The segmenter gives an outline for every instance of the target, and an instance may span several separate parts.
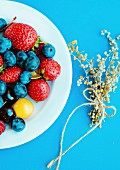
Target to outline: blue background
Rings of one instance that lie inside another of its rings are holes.
[[[16,0],[19,2],[24,3],[38,10],[44,14],[56,25],[63,35],[67,43],[77,38],[80,50],[85,50],[89,55],[89,57],[95,57],[97,53],[101,54],[108,49],[108,45],[106,39],[100,36],[100,31],[105,28],[111,32],[113,37],[120,33],[120,0],[62,0],[58,1],[54,0]],[[85,101],[82,95],[82,88],[78,88],[76,85],[77,80],[82,73],[77,62],[72,60],[73,68],[73,79],[71,91],[69,98],[65,107],[58,119],[56,121],[45,133],[28,143],[18,147],[2,150],[0,150],[0,170],[47,170],[46,165],[49,161],[57,156],[58,152],[59,141],[62,129],[67,117],[74,108]],[[89,136],[75,147],[65,156],[63,158],[61,162],[60,170],[114,170],[120,170],[120,103],[119,105],[120,98],[120,85],[115,94],[112,94],[111,99],[111,103],[117,107],[117,115],[110,119],[106,119],[102,129],[98,129]],[[66,131],[64,145],[64,149],[66,148],[86,131],[89,127],[89,119],[87,115],[89,108],[82,108],[81,110],[77,111],[73,118],[70,122]]]

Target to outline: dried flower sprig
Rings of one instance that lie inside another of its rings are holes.
[[[94,89],[97,94],[102,102],[106,102],[110,103],[110,92],[114,92],[117,87],[117,85],[116,85],[118,82],[120,74],[120,63],[118,55],[118,46],[116,40],[120,40],[120,36],[117,36],[116,39],[112,39],[109,32],[107,30],[103,30],[102,32],[101,30],[101,35],[105,36],[108,40],[110,48],[109,47],[108,53],[106,50],[104,53],[103,58],[99,53],[97,56],[97,67],[94,66],[94,59],[88,60],[87,56],[88,56],[85,52],[85,55],[83,52],[79,52],[78,45],[77,41],[73,41],[69,44],[68,45],[69,50],[71,55],[74,56],[74,60],[75,60],[79,61],[80,65],[80,67],[84,70],[85,74],[84,78],[82,75],[81,75],[77,81],[77,86],[81,86],[79,85],[83,84],[87,85],[90,88]],[[91,122],[90,126],[92,126],[97,123],[99,122],[101,116],[100,109],[95,106],[97,105],[95,105],[93,110],[91,110],[89,114],[88,114],[92,122]],[[95,99],[95,94],[92,92],[94,91],[89,91],[90,97],[91,99]],[[101,126],[102,125],[98,126],[101,127]]]
[[[78,106],[71,112],[64,126],[62,133],[60,144],[60,149],[59,156],[55,159],[50,162],[47,167],[51,168],[54,163],[57,162],[56,169],[57,170],[59,169],[61,158],[64,155],[72,148],[93,131],[98,127],[102,128],[102,123],[105,118],[114,116],[116,113],[116,108],[113,106],[107,106],[106,107],[105,102],[110,103],[110,92],[114,92],[117,87],[117,85],[120,75],[120,63],[119,59],[118,50],[117,40],[119,40],[120,39],[120,35],[118,36],[114,39],[111,38],[110,34],[111,33],[106,30],[102,30],[104,31],[101,31],[101,35],[104,35],[108,40],[109,46],[109,50],[104,52],[103,57],[99,54],[97,56],[97,66],[95,66],[95,62],[94,59],[89,60],[88,58],[88,54],[83,51],[79,53],[78,44],[76,40],[75,40],[68,44],[68,48],[70,53],[74,58],[74,60],[76,60],[80,63],[80,67],[84,70],[85,75],[84,76],[80,75],[78,80],[77,81],[77,86],[81,86],[82,84],[86,84],[86,88],[83,92],[84,97],[89,101]],[[62,149],[63,142],[64,138],[64,134],[68,123],[71,118],[77,109],[78,109],[84,106],[89,106],[93,106],[93,107],[91,111],[88,114],[91,120],[90,129],[81,137],[63,152]],[[107,114],[105,110],[106,108],[113,109],[113,114]],[[87,97],[86,92],[90,93],[89,94],[89,97]]]

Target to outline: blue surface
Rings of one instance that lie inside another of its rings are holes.
[[[18,2],[21,2],[31,6],[42,12],[44,14],[56,25],[63,35],[67,43],[68,43],[74,39],[78,39],[80,50],[84,50],[89,53],[89,56],[94,57],[98,53],[103,53],[108,47],[107,42],[104,38],[100,36],[100,30],[104,28],[108,29],[112,33],[113,37],[120,33],[120,11],[119,13],[120,5],[120,0],[83,0],[76,0],[72,1],[68,0],[62,0],[58,1],[54,0],[33,0],[18,0]],[[79,105],[85,101],[82,95],[82,88],[78,88],[76,85],[76,82],[80,74],[82,74],[78,64],[76,61],[72,61],[73,63],[73,82],[71,92],[69,98],[65,107],[61,114],[54,124],[43,134],[34,140],[28,143],[18,147],[9,149],[1,150],[0,153],[0,170],[48,170],[45,166],[49,161],[57,156],[58,152],[59,141],[62,129],[66,119],[75,106]],[[119,103],[120,97],[120,85],[115,94],[113,94],[111,99],[111,103],[117,107],[117,115],[110,119],[106,119],[102,129],[98,129],[74,148],[65,156],[63,158],[61,162],[60,170],[120,170],[120,158],[119,154],[120,150],[120,107]],[[67,147],[80,136],[88,129],[89,120],[87,116],[88,108],[82,108],[81,110],[77,111],[70,123],[65,134],[64,149]]]

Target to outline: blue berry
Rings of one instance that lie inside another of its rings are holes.
[[[33,51],[30,51],[27,53],[28,57],[26,60],[24,65],[25,69],[25,70],[30,71],[34,71],[38,68],[40,64],[40,60]]]
[[[0,80],[0,95],[3,95],[6,91],[6,83],[4,81]]]
[[[2,18],[0,18],[0,29],[4,28],[7,24],[7,22]]]
[[[6,51],[4,54],[3,59],[4,57],[4,65],[5,67],[10,66],[14,66],[16,63],[16,57],[12,51]]]
[[[13,109],[9,108],[4,108],[0,110],[0,120],[1,120],[5,123],[9,123],[13,120],[11,119],[14,119],[16,115]]]
[[[21,83],[26,84],[28,84],[31,80],[32,76],[30,72],[29,71],[25,71],[20,75],[20,79]]]
[[[21,118],[16,117],[16,118],[13,119],[11,125],[12,129],[17,132],[23,131],[22,130],[25,128],[26,124],[25,126],[25,121]]]
[[[27,89],[25,85],[19,82],[18,81],[15,85],[13,91],[14,89],[14,94],[15,94],[17,98],[22,98],[26,96],[27,94]]]
[[[55,54],[56,51],[54,46],[50,44],[45,44],[42,50],[42,52],[45,56],[49,58],[53,58]]]
[[[23,68],[24,64],[24,61],[28,58],[27,54],[23,51],[19,51],[16,55],[17,61],[17,65],[22,68]]]
[[[4,103],[3,99],[0,95],[0,107],[1,109]]]
[[[11,41],[7,38],[2,37],[1,39],[0,37],[0,53],[3,53],[10,49],[12,46],[12,45]]]

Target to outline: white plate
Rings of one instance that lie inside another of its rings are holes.
[[[34,27],[38,33],[41,37],[42,40],[52,43],[56,48],[56,54],[54,59],[58,61],[62,67],[62,71],[60,77],[52,83],[51,88],[51,92],[48,99],[46,101],[35,104],[35,109],[33,115],[28,119],[26,119],[26,129],[19,133],[15,132],[14,131],[9,129],[4,132],[0,137],[0,149],[13,147],[16,146],[20,145],[29,141],[35,138],[41,134],[50,127],[57,118],[63,109],[68,98],[71,86],[72,78],[72,70],[71,61],[68,49],[64,39],[61,34],[52,22],[42,14],[36,10],[32,8],[22,4],[16,2],[8,1],[3,1],[5,2],[0,2],[0,17],[5,18],[8,20],[12,19],[14,16],[18,16],[16,22],[19,22],[26,23]]]

